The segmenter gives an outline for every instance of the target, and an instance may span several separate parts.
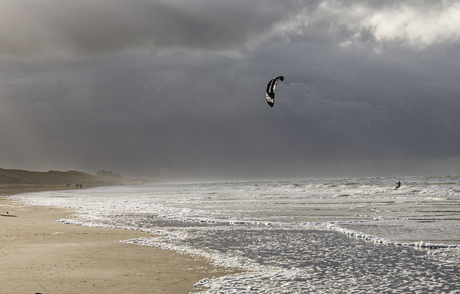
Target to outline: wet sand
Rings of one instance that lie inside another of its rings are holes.
[[[171,251],[122,243],[118,241],[141,237],[152,237],[147,233],[117,229],[93,228],[71,225],[66,225],[56,221],[62,218],[69,218],[73,212],[51,207],[27,206],[1,196],[25,192],[22,190],[7,190],[0,188],[1,193],[0,198],[0,293],[152,293],[186,293],[198,291],[193,285],[201,279],[228,274],[224,269],[212,266],[204,260]]]

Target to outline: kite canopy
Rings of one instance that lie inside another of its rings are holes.
[[[279,76],[269,80],[271,81],[267,84],[266,95],[266,99],[268,104],[272,107],[274,106],[274,102],[275,92],[276,86],[279,80],[284,81],[284,77],[283,76]]]

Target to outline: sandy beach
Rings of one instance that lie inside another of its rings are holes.
[[[186,293],[198,291],[193,285],[201,279],[227,274],[224,269],[214,267],[202,259],[179,254],[172,251],[121,243],[118,241],[151,235],[146,233],[117,229],[94,228],[63,224],[56,221],[62,218],[69,218],[73,212],[51,207],[27,206],[4,197],[6,195],[34,191],[34,188],[24,189],[10,187],[6,189],[1,188],[0,204],[0,293],[174,293]],[[39,187],[36,191],[46,189]]]

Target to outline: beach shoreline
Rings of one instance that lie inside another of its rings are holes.
[[[153,237],[149,233],[119,229],[97,228],[63,224],[56,220],[70,217],[74,212],[59,208],[24,205],[5,196],[28,192],[35,192],[49,190],[65,190],[46,187],[15,187],[11,186],[6,189],[2,187],[0,197],[0,293],[176,293],[187,293],[200,291],[193,285],[202,279],[223,276],[230,272],[212,265],[202,258],[194,257],[167,250],[123,243],[119,241],[143,237]]]

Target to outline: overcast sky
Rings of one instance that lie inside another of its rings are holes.
[[[288,178],[460,174],[460,1],[404,0],[347,1],[333,0],[230,0],[0,0],[0,168],[36,170],[80,170],[94,174],[101,169],[112,170],[125,176],[161,179],[277,179]],[[274,108],[265,102],[265,88],[271,78],[282,74],[286,79],[278,84]]]

